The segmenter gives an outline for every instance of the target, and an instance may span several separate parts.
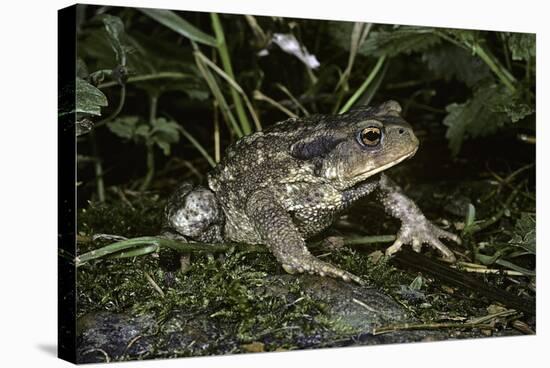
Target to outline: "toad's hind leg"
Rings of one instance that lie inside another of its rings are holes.
[[[365,284],[362,279],[348,272],[320,260],[311,254],[307,248],[305,241],[296,226],[293,222],[291,217],[285,210],[273,197],[269,192],[260,191],[253,194],[247,201],[247,215],[254,225],[262,240],[266,244],[285,270],[289,273],[301,273],[305,272],[342,279],[346,281],[353,281],[360,284]]]

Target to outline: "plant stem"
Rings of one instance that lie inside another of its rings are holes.
[[[517,90],[514,84],[516,81],[514,77],[507,70],[501,66],[499,62],[489,51],[484,49],[480,44],[477,43],[471,46],[473,50],[488,66],[508,89],[513,93]]]
[[[96,138],[94,130],[91,130],[89,136],[90,143],[93,157],[94,157],[94,167],[96,184],[98,199],[101,203],[105,201],[105,191],[103,177],[103,171],[101,159],[99,156]]]
[[[223,29],[219,18],[216,13],[211,13],[211,19],[216,38],[218,44],[217,48],[221,59],[223,68],[225,72],[231,79],[236,80],[233,71],[229,54],[226,43]],[[231,89],[231,93],[243,133],[247,135],[252,132],[251,127],[245,112],[242,101],[236,90]]]
[[[147,154],[146,159],[147,169],[147,173],[145,178],[140,187],[140,191],[144,191],[148,189],[154,176],[155,169],[154,150],[154,145],[152,142],[146,144]],[[150,98],[149,123],[152,129],[157,114],[158,100],[158,95],[152,94]]]
[[[226,122],[227,122],[229,127],[235,135],[239,138],[244,135],[237,121],[229,107],[227,102],[216,81],[214,77],[210,71],[205,64],[202,58],[199,57],[199,52],[198,47],[194,45],[195,50],[194,55],[196,64],[199,71],[207,83],[211,91],[215,98],[218,102],[222,113]]]
[[[214,158],[216,163],[220,162],[221,158],[220,132],[219,117],[218,108],[218,104],[216,100],[214,100],[213,103],[213,109],[214,115],[213,119],[214,123],[214,147],[215,151],[214,154]]]
[[[482,59],[492,71],[511,92],[515,92],[516,90],[514,83],[516,83],[516,80],[510,72],[502,66],[498,60],[489,51],[484,49],[479,43],[471,44],[465,41],[459,41],[447,35],[443,32],[439,31],[435,31],[436,34],[442,38],[454,44],[467,50],[472,51]]]
[[[181,126],[180,125],[180,130],[182,134],[185,138],[189,140],[192,144],[203,156],[208,162],[209,163],[211,167],[215,167],[216,163],[200,143],[186,130]]]
[[[94,124],[94,129],[102,126],[109,122],[117,117],[120,112],[121,112],[125,102],[126,94],[126,86],[127,85],[123,84],[121,85],[119,102],[115,110],[107,117],[99,121]]]
[[[339,111],[340,114],[344,113],[350,109],[353,105],[361,96],[372,82],[380,70],[385,61],[386,57],[385,55],[379,58],[376,64],[366,79],[363,83],[359,88]]]
[[[265,95],[263,93],[258,90],[257,90],[255,91],[254,92],[254,99],[267,102],[281,111],[287,115],[292,118],[296,118],[299,116],[294,113],[286,108],[276,101]]]
[[[193,75],[177,72],[160,72],[154,73],[141,75],[132,77],[130,77],[126,80],[125,84],[140,82],[161,79],[180,79],[193,78]],[[112,81],[108,82],[102,83],[97,86],[97,88],[101,89],[113,87],[120,84],[116,81]]]
[[[148,189],[151,183],[152,179],[154,175],[155,168],[154,153],[154,148],[153,144],[148,143],[146,146],[147,151],[146,154],[146,158],[147,172],[145,177],[139,189],[140,191],[144,191]]]
[[[225,72],[221,69],[212,61],[201,52],[198,49],[195,54],[208,66],[224,79],[225,81],[229,83],[232,88],[242,96],[247,107],[254,121],[255,126],[257,131],[261,131],[261,125],[255,111],[252,106],[246,94],[239,84]]]

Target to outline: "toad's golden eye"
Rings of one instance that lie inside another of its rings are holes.
[[[362,144],[366,146],[375,146],[379,144],[381,139],[381,132],[380,128],[376,127],[367,127],[362,130],[359,135],[359,139]]]

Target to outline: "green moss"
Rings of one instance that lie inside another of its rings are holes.
[[[78,316],[103,311],[118,312],[135,316],[146,315],[153,316],[157,327],[149,355],[154,357],[189,356],[244,352],[243,344],[261,342],[264,350],[293,349],[306,345],[315,346],[330,341],[346,340],[359,332],[336,317],[327,314],[328,306],[308,295],[300,277],[272,277],[285,273],[270,253],[232,250],[224,254],[210,255],[192,255],[191,267],[184,272],[177,268],[179,253],[161,249],[160,255],[151,255],[127,259],[105,259],[91,262],[78,268]],[[491,303],[466,291],[457,289],[452,293],[437,281],[424,276],[419,291],[424,297],[416,301],[401,292],[419,275],[396,268],[385,257],[374,263],[367,254],[376,249],[384,249],[386,244],[365,249],[345,247],[336,251],[314,250],[325,255],[323,259],[360,276],[371,286],[390,295],[420,321],[425,323],[446,320],[460,320],[466,317],[484,315],[484,309]],[[108,233],[132,237],[159,233],[163,201],[157,198],[145,196],[132,200],[131,207],[121,201],[104,204],[92,204],[79,212],[79,235],[89,239],[94,233]],[[507,229],[497,232],[491,227],[472,235],[469,240],[478,246],[480,252],[495,254],[501,247],[525,248],[534,244],[533,234],[534,222],[532,215],[525,214],[512,222],[505,215],[497,226]],[[183,345],[176,349],[166,350],[172,334],[180,331],[196,331],[197,339],[208,341],[207,347],[198,348],[195,344]],[[507,193],[495,193],[491,198],[475,208],[485,217],[499,210],[499,205]],[[514,201],[510,213],[534,211],[534,202],[522,197]],[[505,277],[496,275],[485,276],[486,283],[502,287],[509,286]],[[518,292],[530,293],[526,280],[514,286]],[[80,248],[88,250],[102,246],[93,242],[84,242]],[[166,258],[173,264],[167,268]],[[521,257],[535,257],[527,253]],[[205,321],[215,322],[204,326]],[[503,253],[504,258],[511,253]]]

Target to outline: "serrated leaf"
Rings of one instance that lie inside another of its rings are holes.
[[[434,29],[425,27],[400,27],[394,30],[383,30],[371,31],[363,45],[358,49],[358,53],[368,56],[394,56],[402,53],[409,54],[412,52],[422,51],[427,49],[432,46],[441,42],[441,38],[434,32]]]
[[[500,103],[504,103],[511,97],[505,88],[498,85],[491,85],[478,89],[472,98],[461,104],[453,103],[446,107],[448,114],[443,120],[443,124],[448,127],[446,135],[449,141],[449,147],[453,155],[458,154],[465,138],[471,137],[475,138],[493,133],[510,120],[505,114],[493,111],[489,108]]]
[[[169,121],[164,118],[158,118],[153,121],[152,139],[161,149],[165,155],[170,155],[170,145],[178,142],[180,138],[180,128],[178,124],[173,121]]]
[[[83,114],[87,114],[91,115],[100,116],[101,114],[101,107],[104,107],[108,105],[107,97],[97,88],[84,80],[80,78],[76,78],[76,107],[75,112]]]
[[[151,132],[151,128],[145,123],[138,125],[134,133],[134,136],[137,137],[142,137],[146,139],[146,141]]]
[[[513,99],[505,103],[496,105],[492,109],[492,111],[505,113],[510,119],[514,123],[530,115],[535,112],[534,107],[526,103],[516,99]]]
[[[454,45],[446,44],[441,46],[430,49],[423,53],[422,59],[437,77],[448,81],[454,78],[462,82],[471,87],[485,80],[492,78],[491,71],[482,60],[466,50]]]
[[[172,121],[168,121],[163,118],[157,118],[153,123],[153,133],[156,135],[163,135],[166,141],[170,143],[176,143],[179,139],[179,125]]]
[[[174,12],[170,10],[158,9],[140,8],[139,10],[156,21],[183,36],[197,42],[207,45],[216,47],[217,43],[216,39],[200,30],[182,18]]]
[[[351,50],[350,49],[350,36],[353,30],[354,24],[353,22],[335,21],[329,21],[328,28],[328,32],[330,36],[334,41],[337,46],[347,51]]]
[[[133,139],[136,134],[137,128],[140,121],[138,116],[124,116],[123,117],[119,117],[107,123],[107,126],[111,132],[120,137],[128,140]],[[140,125],[139,128],[144,127],[148,130],[148,127],[144,125]]]
[[[143,48],[131,37],[125,32],[118,42],[114,41],[121,47],[114,46],[119,50],[116,52],[111,38],[105,26],[98,28],[92,28],[84,29],[77,44],[78,48],[78,55],[86,60],[93,60],[97,63],[93,64],[93,70],[100,70],[104,69],[112,70],[118,65],[122,65],[117,52],[123,52],[126,62],[125,66],[135,74],[143,74],[150,73],[155,71],[150,62],[148,55],[144,55]]]
[[[536,57],[536,38],[535,34],[521,33],[511,33],[508,37],[508,46],[512,54],[512,60],[527,60]]]
[[[521,248],[527,251],[532,254],[536,254],[536,225],[535,216],[527,213],[522,213],[520,217],[515,224],[514,235],[509,243],[513,245]]]
[[[459,29],[446,28],[440,29],[438,31],[451,37],[459,41],[460,41],[466,45],[471,45],[475,43],[479,40],[480,36],[480,31],[475,30]]]

